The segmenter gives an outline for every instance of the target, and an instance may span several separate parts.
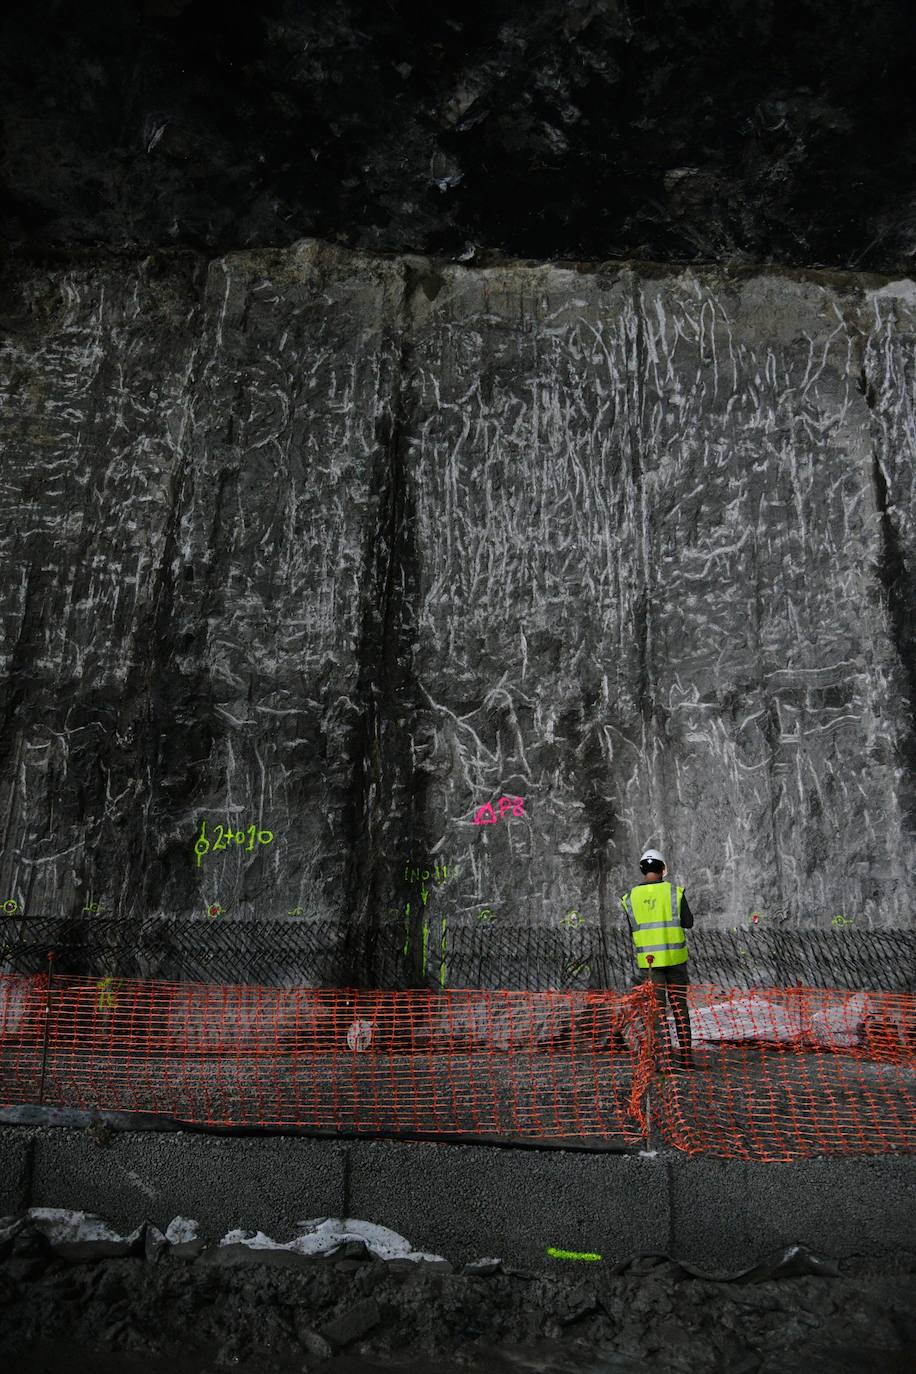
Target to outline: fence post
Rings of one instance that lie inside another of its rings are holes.
[[[50,950],[47,954],[48,964],[48,969],[46,995],[46,1001],[44,1011],[44,1023],[41,1070],[39,1089],[39,1105],[43,1105],[48,1046],[52,1004],[52,986],[54,951]]]

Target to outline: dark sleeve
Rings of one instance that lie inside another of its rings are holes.
[[[680,916],[682,928],[689,929],[693,927],[694,923],[694,917],[689,906],[686,895],[686,890],[682,895]]]

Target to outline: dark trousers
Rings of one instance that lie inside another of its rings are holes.
[[[656,999],[658,1011],[657,1023],[660,1046],[669,1045],[667,1027],[666,996],[671,1005],[678,1042],[682,1051],[689,1051],[692,1043],[690,1021],[687,1003],[687,990],[689,979],[686,963],[643,971],[642,983],[651,982],[657,988]]]

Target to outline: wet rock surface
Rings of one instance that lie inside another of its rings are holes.
[[[19,800],[4,812],[0,864],[5,940],[30,937],[18,917],[65,916],[58,952],[119,917],[194,915],[200,936],[170,965],[168,932],[147,939],[139,976],[207,979],[210,958],[222,982],[263,978],[258,936],[290,949],[277,967],[295,978],[316,917],[355,934],[349,970],[329,959],[309,974],[389,987],[390,970],[366,969],[374,950],[394,949],[411,977],[450,980],[453,921],[487,933],[493,967],[517,945],[499,926],[624,929],[618,895],[640,876],[633,861],[647,843],[661,843],[702,927],[762,916],[847,939],[831,922],[839,912],[858,929],[908,925],[916,762],[913,528],[905,515],[916,498],[907,397],[913,385],[916,289],[911,281],[811,275],[512,266],[489,270],[352,253],[309,240],[290,250],[225,256],[84,254],[53,266],[30,257],[9,261],[0,290],[0,436],[4,457],[0,666],[0,780]],[[117,989],[104,985],[98,1010],[117,1016]],[[117,927],[114,972],[133,948]],[[58,972],[92,970],[60,955]]]
[[[916,1257],[889,1257],[887,1261],[843,1260],[837,1277],[806,1276],[775,1281],[715,1282],[693,1278],[678,1266],[660,1259],[639,1262],[628,1273],[610,1274],[591,1264],[586,1274],[449,1273],[416,1262],[397,1266],[369,1257],[344,1270],[333,1254],[292,1270],[259,1264],[215,1266],[166,1257],[153,1265],[138,1255],[88,1264],[54,1257],[22,1232],[0,1266],[0,1348],[22,1372],[52,1369],[66,1342],[68,1368],[137,1371],[171,1368],[181,1374],[213,1369],[325,1371],[329,1374],[379,1370],[555,1371],[559,1374],[669,1374],[870,1374],[907,1374],[916,1362]]]
[[[729,0],[712,7],[673,0],[493,0],[424,6],[409,0],[304,5],[295,0],[135,0],[122,4],[10,0],[0,22],[0,108],[5,126],[0,233],[18,241],[231,247],[286,245],[307,234],[385,251],[426,251],[469,260],[495,250],[528,257],[636,257],[670,261],[750,257],[754,261],[896,270],[914,262],[916,219],[910,189],[916,169],[916,132],[906,117],[916,42],[908,0],[884,0],[856,9],[822,0],[756,5]]]

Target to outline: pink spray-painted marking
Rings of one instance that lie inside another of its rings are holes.
[[[504,818],[509,809],[513,817],[520,817],[525,815],[522,798],[518,796],[502,796],[497,803],[499,814],[498,818],[491,803],[487,803],[478,808],[474,818],[474,825],[489,825],[496,824],[498,819]]]

